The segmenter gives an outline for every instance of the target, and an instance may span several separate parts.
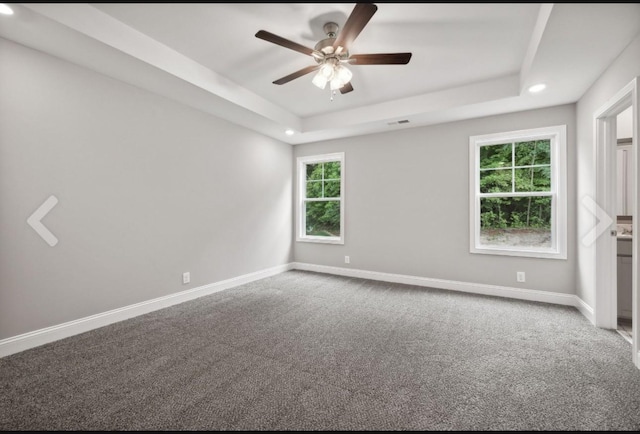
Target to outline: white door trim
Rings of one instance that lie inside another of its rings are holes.
[[[632,154],[634,171],[633,186],[633,230],[632,253],[634,257],[639,259],[638,240],[638,208],[639,202],[638,173],[640,154],[638,150],[638,119],[640,114],[638,108],[638,76],[615,95],[594,114],[594,130],[596,157],[596,201],[599,206],[613,221],[612,225],[599,235],[596,241],[596,289],[594,311],[596,327],[617,329],[617,292],[616,257],[617,239],[609,233],[611,229],[615,229],[616,217],[616,149],[617,143],[615,116],[632,105],[633,121],[632,130],[633,138]],[[638,326],[639,301],[638,296],[638,263],[637,259],[632,263],[632,311],[633,333],[632,355],[634,364],[640,368]]]

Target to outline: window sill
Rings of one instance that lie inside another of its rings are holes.
[[[475,254],[500,255],[502,256],[525,257],[548,259],[552,259],[567,260],[567,254],[563,252],[559,252],[555,250],[541,251],[524,250],[499,248],[481,247],[483,248],[472,248],[470,253]]]
[[[338,244],[343,245],[344,243],[344,239],[340,238],[317,237],[299,237],[295,240],[298,242],[316,243],[325,244]]]

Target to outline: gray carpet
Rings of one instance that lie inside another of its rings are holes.
[[[595,328],[573,308],[298,271],[291,271],[0,359],[0,430],[496,430],[640,430],[640,371],[632,365],[630,344],[614,331]]]

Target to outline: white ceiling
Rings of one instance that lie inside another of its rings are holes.
[[[280,86],[271,82],[314,63],[311,57],[254,37],[262,29],[311,48],[325,36],[321,28],[328,20],[343,25],[355,4],[215,3],[110,3],[82,4],[13,4],[14,16],[0,16],[0,36],[43,51],[186,104],[283,141],[294,144],[352,136],[575,102],[640,31],[640,3],[573,3],[545,4],[523,3],[379,3],[377,11],[349,49],[352,54],[411,52],[413,57],[408,65],[352,65],[354,91],[330,100],[330,92],[311,85],[312,73]],[[538,82],[547,83],[547,90],[532,96],[525,89]],[[283,133],[288,127],[297,132],[291,137]],[[409,124],[393,123],[406,118]]]

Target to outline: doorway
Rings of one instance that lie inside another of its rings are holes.
[[[632,268],[633,258],[632,245],[633,233],[632,229],[633,217],[633,157],[633,122],[632,105],[616,116],[617,145],[616,192],[616,199],[617,249],[616,253],[617,279],[617,330],[624,338],[632,344],[633,329],[632,312]]]
[[[609,100],[594,116],[596,149],[597,155],[596,162],[597,166],[596,201],[602,209],[611,219],[612,225],[599,235],[596,241],[596,302],[594,308],[596,326],[611,329],[618,329],[618,218],[618,122],[618,116],[627,110],[631,110],[631,145],[629,156],[630,160],[629,167],[632,171],[629,196],[631,199],[628,204],[628,215],[638,217],[638,172],[640,153],[638,153],[638,78],[637,77]],[[631,303],[630,301],[632,354],[633,363],[640,369],[638,329],[639,300],[638,295],[638,260],[633,260],[630,265]],[[631,218],[630,226],[632,234],[629,254],[638,259],[638,218]]]

